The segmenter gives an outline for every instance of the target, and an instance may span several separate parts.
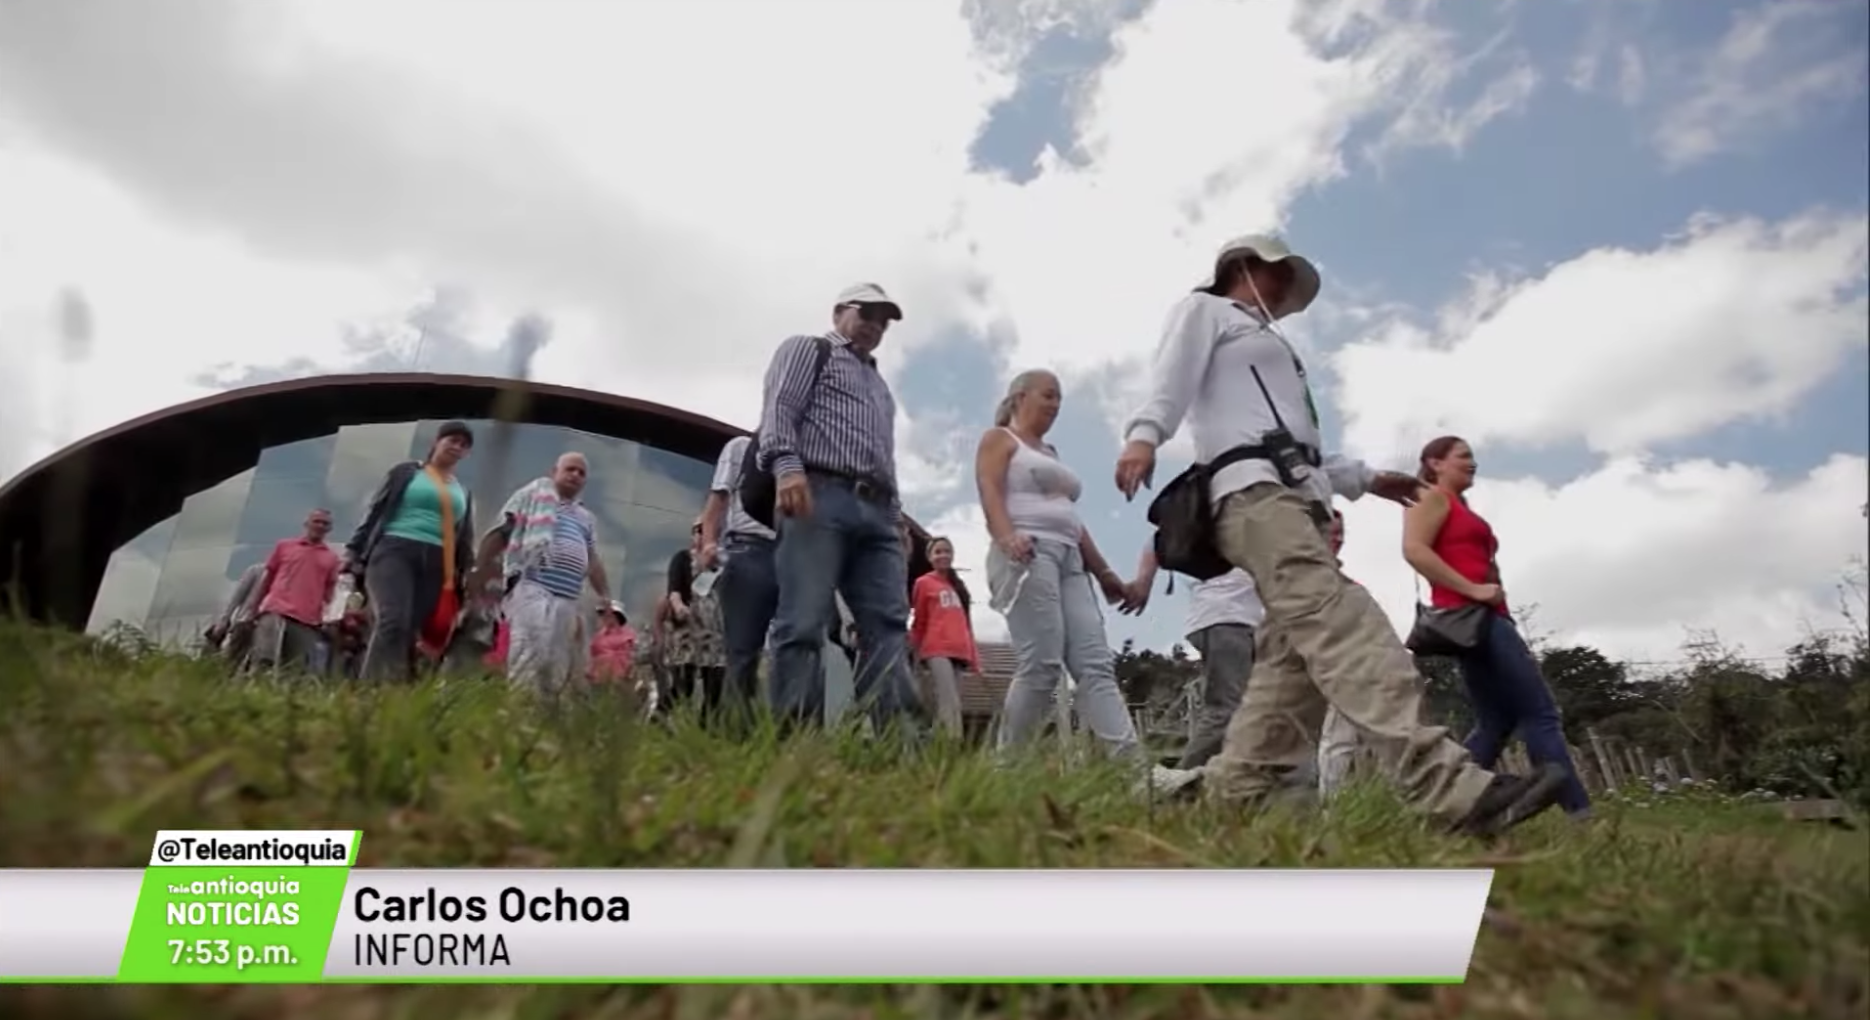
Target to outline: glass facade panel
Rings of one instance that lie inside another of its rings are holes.
[[[324,478],[329,471],[338,438],[335,434],[301,441],[267,449],[262,454],[257,465],[260,475],[269,478]]]
[[[140,627],[161,640],[179,643],[191,640],[220,612],[242,570],[264,559],[276,541],[298,534],[308,510],[322,506],[334,514],[333,543],[342,544],[360,523],[369,502],[389,468],[427,452],[441,420],[349,426],[330,435],[265,450],[253,468],[188,498],[179,513],[149,530],[114,553],[91,613],[90,630],[101,631],[117,620]],[[689,528],[704,503],[713,465],[634,442],[558,427],[471,420],[477,446],[458,472],[474,499],[477,527],[484,530],[515,487],[547,473],[562,452],[584,452],[592,468],[584,499],[597,520],[600,554],[609,574],[613,596],[624,602],[633,619],[646,625],[663,590],[669,557],[687,544]]]
[[[177,517],[174,534],[170,544],[172,551],[230,544],[244,510],[250,486],[255,472],[249,469],[218,484],[188,497]]]
[[[98,633],[120,619],[137,625],[146,619],[162,573],[162,568],[175,530],[178,514],[156,524],[118,550],[110,560],[93,606],[88,629]]]
[[[370,499],[380,485],[387,469],[410,458],[417,429],[416,422],[358,425],[344,428],[336,435],[326,480],[327,508],[333,512],[334,524],[333,534],[341,542],[361,521]]]
[[[641,462],[634,476],[636,487],[630,498],[631,502],[680,515],[686,514],[691,520],[700,509],[687,498],[689,493],[699,491],[705,494],[712,480],[714,463],[705,463],[653,448],[643,448],[640,454]]]
[[[237,543],[271,545],[281,539],[299,534],[310,511],[323,506],[327,492],[324,476],[274,478],[262,475],[252,483],[235,537]]]
[[[231,592],[232,582],[229,571],[233,550],[231,544],[183,549],[172,548],[163,562],[159,581],[149,609],[149,621],[169,617],[218,614]]]

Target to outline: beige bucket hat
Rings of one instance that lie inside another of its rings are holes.
[[[1305,311],[1316,298],[1321,286],[1321,278],[1316,268],[1308,259],[1294,253],[1279,235],[1253,234],[1236,237],[1220,247],[1213,262],[1217,267],[1231,256],[1243,253],[1251,254],[1269,263],[1289,263],[1294,271],[1293,283],[1277,306],[1266,310],[1277,320]],[[1215,275],[1211,272],[1194,290],[1211,292],[1215,284]]]

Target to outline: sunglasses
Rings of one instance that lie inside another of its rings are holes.
[[[888,326],[893,319],[893,310],[887,305],[878,305],[853,304],[845,306],[856,310],[861,320],[868,324],[880,326]]]

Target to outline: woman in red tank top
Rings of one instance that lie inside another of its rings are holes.
[[[1490,525],[1469,507],[1465,495],[1474,482],[1477,466],[1470,445],[1457,436],[1441,436],[1425,446],[1420,455],[1420,477],[1427,483],[1416,504],[1405,512],[1404,557],[1429,585],[1431,605],[1451,608],[1478,602],[1495,608],[1475,647],[1457,657],[1477,723],[1465,742],[1477,765],[1491,770],[1516,730],[1535,764],[1558,764],[1570,774],[1559,804],[1574,818],[1590,815],[1590,797],[1578,778],[1553,695],[1544,680],[1538,664],[1509,614],[1496,558],[1498,542]]]

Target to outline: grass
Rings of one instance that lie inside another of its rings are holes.
[[[199,663],[161,657],[130,661],[74,637],[0,623],[0,863],[10,866],[142,866],[155,828],[362,828],[362,866],[647,867],[791,866],[1034,867],[1492,866],[1500,870],[1467,984],[1438,987],[903,986],[0,988],[0,1013],[16,1017],[611,1018],[618,1020],[880,1020],[963,1017],[1146,1020],[1285,1018],[1862,1018],[1870,1004],[1870,844],[1865,834],[1784,823],[1754,807],[1711,805],[1604,806],[1599,824],[1583,830],[1546,818],[1490,848],[1433,833],[1397,810],[1380,788],[1359,789],[1328,816],[1229,812],[1206,805],[1146,805],[1098,769],[990,770],[978,753],[946,745],[905,761],[882,745],[837,735],[783,744],[767,735],[740,745],[680,725],[670,732],[636,725],[622,703],[557,715],[541,712],[494,684],[470,682],[387,690],[230,684]],[[757,810],[763,792],[777,797],[777,810]]]

